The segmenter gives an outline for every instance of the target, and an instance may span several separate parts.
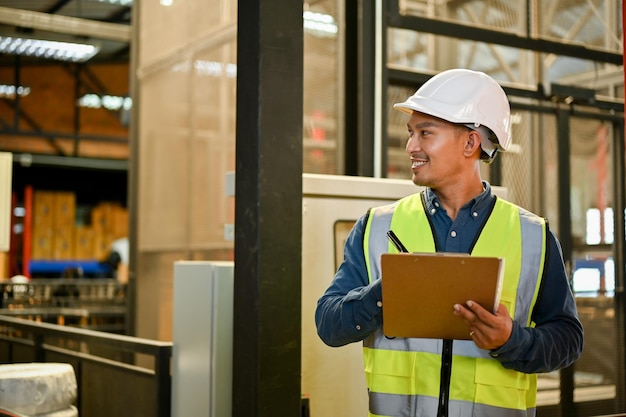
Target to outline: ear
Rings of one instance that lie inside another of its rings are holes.
[[[464,155],[468,157],[477,153],[480,158],[481,151],[481,138],[479,132],[475,131],[476,130],[471,130],[467,136],[465,142],[464,151]]]

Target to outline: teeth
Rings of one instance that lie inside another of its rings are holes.
[[[425,165],[427,163],[424,161],[413,161],[412,166],[412,168],[414,168]]]

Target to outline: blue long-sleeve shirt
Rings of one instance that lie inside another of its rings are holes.
[[[583,348],[583,328],[578,318],[575,301],[568,282],[559,242],[550,231],[546,261],[547,267],[538,299],[531,317],[536,324],[534,328],[522,327],[514,321],[511,337],[503,346],[490,352],[493,357],[498,359],[504,367],[527,373],[549,372],[569,365],[579,358]],[[363,250],[363,233],[368,214],[364,214],[356,223],[348,237],[344,249],[344,259],[329,287],[318,301],[315,317],[318,334],[325,343],[331,346],[339,346],[362,340],[382,325],[382,295],[381,280],[369,282]],[[431,189],[426,189],[426,208],[432,222],[439,251],[467,253],[489,214],[488,208],[495,197],[488,182],[483,182],[485,191],[462,207],[453,223]]]

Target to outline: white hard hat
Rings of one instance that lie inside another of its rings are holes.
[[[510,107],[508,99],[503,89],[493,78],[482,72],[463,69],[450,69],[442,72],[432,77],[404,102],[394,104],[394,108],[409,114],[416,111],[426,114],[454,123],[463,124],[480,132],[481,136],[481,149],[492,159],[495,155],[495,149],[505,151],[511,142],[510,121]]]

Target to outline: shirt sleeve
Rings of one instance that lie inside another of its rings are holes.
[[[344,247],[344,259],[337,271],[330,285],[318,301],[315,316],[318,335],[327,345],[335,347],[362,340],[382,325],[382,289],[380,280],[369,282],[363,248],[363,232],[367,216],[365,214],[357,221],[349,234]]]
[[[498,359],[505,368],[514,369],[521,372],[530,373],[550,372],[570,365],[580,357],[583,349],[583,328],[578,316],[575,299],[570,288],[566,272],[564,266],[560,244],[554,235],[550,231],[547,258],[547,267],[538,299],[534,309],[532,317],[535,327],[524,327],[515,322],[511,336],[507,343],[498,349],[491,351],[491,356]]]

